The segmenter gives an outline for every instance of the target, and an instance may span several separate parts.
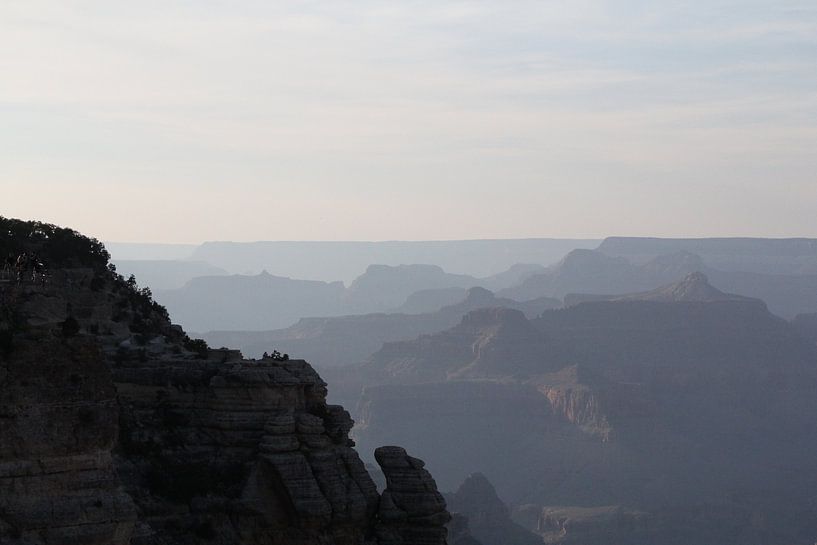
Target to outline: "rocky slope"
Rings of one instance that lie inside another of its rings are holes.
[[[410,294],[402,304],[391,311],[395,313],[416,314],[427,314],[434,313],[447,306],[454,305],[462,302],[471,296],[469,289],[458,287],[448,287],[446,288],[424,288]],[[546,270],[544,266],[533,264],[515,264],[507,270],[489,277],[474,279],[472,285],[481,287],[483,291],[494,291],[510,287],[518,284],[534,274],[540,273]],[[554,306],[559,306],[557,301]]]
[[[200,332],[215,329],[272,329],[287,326],[305,315],[325,315],[334,316],[344,313],[342,301],[345,289],[341,282],[327,282],[300,280],[275,276],[265,271],[257,275],[210,276],[194,278],[178,289],[156,290],[155,296],[186,329]]]
[[[365,313],[389,310],[401,305],[409,295],[422,289],[436,289],[456,287],[467,288],[477,285],[478,280],[472,276],[447,273],[441,267],[434,265],[415,264],[397,266],[375,265],[368,266],[365,272],[353,281],[344,294],[344,300],[350,313]]]
[[[772,312],[788,319],[800,314],[817,311],[817,274],[806,267],[800,274],[735,270],[722,270],[714,267],[698,255],[682,250],[669,254],[640,256],[644,261],[633,262],[619,255],[609,255],[599,250],[577,250],[568,254],[563,260],[546,271],[529,277],[517,285],[498,292],[499,296],[522,300],[546,296],[563,298],[567,305],[580,301],[598,299],[600,295],[610,296],[649,291],[680,280],[689,274],[697,272],[705,274],[714,287],[725,292],[764,300]]]
[[[542,537],[519,525],[512,520],[507,506],[497,495],[493,486],[487,478],[481,473],[473,473],[467,477],[455,492],[446,495],[447,503],[452,512],[465,516],[468,521],[471,534],[484,545],[541,545]]]
[[[477,311],[447,332],[389,345],[359,370],[367,381],[357,412],[359,423],[352,433],[360,446],[397,440],[426,458],[444,488],[451,489],[472,470],[495,475],[498,493],[514,503],[537,505],[536,523],[528,527],[554,543],[604,543],[616,527],[616,543],[773,543],[810,544],[817,535],[817,515],[812,502],[817,466],[809,454],[817,445],[817,348],[789,323],[771,314],[762,301],[724,294],[707,283],[703,275],[692,275],[680,283],[642,294],[547,311],[533,321],[514,313]]]
[[[809,314],[803,314],[796,316],[792,323],[793,325],[803,337],[808,339],[817,344],[817,313],[811,313]]]
[[[648,542],[654,538],[657,521],[646,512],[628,509],[618,506],[568,507],[527,504],[514,509],[512,518],[520,525],[539,535],[540,543],[557,543],[561,545],[583,545],[589,543],[614,543],[622,545],[632,545]]]
[[[781,239],[759,238],[716,238],[682,239],[638,237],[607,237],[598,248],[599,251],[610,256],[623,257],[634,263],[644,263],[658,256],[681,252],[688,252],[700,256],[709,266],[724,271],[739,271],[755,273],[788,275],[811,274],[817,273],[817,239],[797,238]]]
[[[750,301],[754,299],[734,294],[725,293],[710,284],[707,276],[699,271],[688,274],[678,282],[651,290],[643,292],[624,295],[572,294],[565,297],[565,306],[570,307],[585,302],[614,301],[642,301],[665,302],[705,302],[728,301]]]
[[[145,285],[151,286],[152,290],[175,289],[183,287],[186,283],[194,278],[211,276],[228,275],[227,271],[200,261],[161,259],[140,260],[132,259],[120,259],[112,261],[120,274],[127,277],[133,274]]]
[[[107,254],[97,242],[52,226],[1,219],[5,237],[0,243],[3,252],[35,252],[47,267],[41,276],[0,281],[0,543],[14,545],[111,544],[115,545],[260,544],[444,544],[449,515],[434,482],[422,463],[395,446],[376,450],[375,454],[388,484],[380,495],[348,437],[353,421],[342,407],[326,404],[326,383],[302,360],[244,360],[237,351],[207,349],[170,324],[163,309],[151,301],[149,290],[141,290],[106,268]],[[68,243],[51,250],[58,238]]]
[[[301,319],[295,324],[285,329],[270,331],[214,331],[203,334],[206,341],[215,346],[236,346],[246,354],[259,355],[274,348],[282,352],[298,354],[322,369],[363,362],[386,342],[412,339],[420,335],[442,331],[456,325],[466,313],[472,310],[489,307],[503,307],[521,310],[533,318],[546,310],[560,306],[559,300],[547,298],[521,302],[495,297],[494,293],[482,288],[476,287],[464,291],[455,304],[447,305],[435,312],[422,314],[384,313]]]
[[[361,367],[361,373],[377,378],[385,383],[395,382],[404,384],[445,380],[449,378],[484,378],[520,375],[528,376],[532,372],[543,372],[546,368],[547,344],[540,332],[533,327],[521,311],[501,307],[475,310],[464,315],[459,324],[448,330],[437,334],[420,336],[416,340],[387,343]]]
[[[202,332],[214,330],[241,331],[267,331],[288,326],[302,318],[313,317],[331,317],[393,312],[417,291],[458,289],[461,294],[453,303],[460,303],[466,296],[466,290],[475,286],[489,286],[503,288],[538,269],[527,266],[520,266],[494,276],[480,279],[467,275],[452,274],[435,265],[371,265],[346,288],[341,281],[327,282],[275,276],[264,271],[256,275],[233,275],[203,276],[191,279],[180,288],[155,290],[156,297],[187,330]],[[442,303],[428,312],[433,314],[446,304]],[[162,276],[162,267],[156,266],[155,275]]]
[[[567,294],[580,293],[603,294],[624,294],[649,290],[675,281],[690,273],[704,270],[705,266],[698,256],[685,252],[658,256],[643,264],[636,265],[622,257],[614,257],[595,250],[574,250],[566,255],[561,261],[544,272],[529,277],[517,285],[500,291],[499,296],[522,300],[545,296],[564,298]]]
[[[678,282],[642,293],[615,297],[610,300],[619,301],[631,301],[635,300],[642,301],[667,302],[705,302],[750,300],[750,298],[732,294],[725,293],[711,285],[707,277],[703,273],[696,271],[687,275]]]

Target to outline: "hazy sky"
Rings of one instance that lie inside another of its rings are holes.
[[[188,242],[207,240],[416,239],[603,236],[612,234],[817,236],[817,3],[813,1],[665,1],[316,2],[1,0],[0,19],[0,215],[42,219],[75,227],[106,240]]]

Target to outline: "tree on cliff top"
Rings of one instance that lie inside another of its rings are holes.
[[[17,256],[25,253],[34,254],[41,260],[47,269],[72,268],[89,268],[94,270],[94,277],[91,282],[92,289],[99,290],[108,280],[126,290],[131,307],[139,312],[142,317],[137,329],[152,329],[155,325],[140,323],[154,312],[160,321],[170,321],[166,308],[154,301],[150,289],[146,287],[140,289],[134,277],[125,280],[121,275],[117,274],[114,265],[109,265],[110,255],[103,243],[95,238],[88,237],[72,229],[37,221],[27,221],[0,216],[0,256]]]
[[[111,256],[98,239],[85,236],[72,229],[36,221],[26,221],[7,218],[0,216],[0,256],[20,255],[26,252],[36,253],[48,268],[69,267],[87,267],[99,271],[105,269]]]

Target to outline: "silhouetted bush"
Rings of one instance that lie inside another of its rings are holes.
[[[90,289],[95,292],[102,290],[105,286],[105,279],[100,276],[94,276],[90,283]]]
[[[102,243],[94,238],[87,237],[71,229],[41,222],[11,219],[0,216],[0,251],[0,256],[19,255],[28,252],[38,255],[46,267],[88,267],[97,270],[106,270],[110,256]]]
[[[262,358],[267,359],[271,359],[275,361],[287,361],[290,359],[287,353],[282,354],[277,350],[272,350],[274,351],[270,354],[265,351],[263,354]]]
[[[188,350],[197,354],[199,358],[204,359],[207,357],[209,348],[206,342],[202,339],[192,339],[187,337],[184,342],[184,347]]]

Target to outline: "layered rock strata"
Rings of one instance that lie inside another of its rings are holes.
[[[35,231],[88,245],[94,253],[64,262],[89,262],[89,267],[53,267],[37,281],[0,281],[0,542],[4,545],[185,545],[216,543],[223,545],[308,545],[444,544],[448,514],[433,479],[417,460],[388,448],[382,463],[389,484],[382,498],[348,437],[354,421],[342,407],[326,404],[326,384],[305,360],[276,359],[244,360],[236,350],[208,350],[203,343],[190,340],[151,299],[150,294],[106,268],[106,252],[97,242],[38,223]],[[21,252],[36,237],[26,232],[3,244]],[[48,264],[47,243],[36,247]]]
[[[214,535],[228,543],[360,543],[377,525],[378,492],[347,436],[353,422],[346,410],[325,403],[326,385],[306,362],[263,360],[222,364],[214,362],[194,363],[172,360],[151,365],[123,366],[114,369],[120,407],[121,448],[116,459],[128,492],[139,508],[143,534],[137,544],[157,544],[170,537],[178,543],[196,543],[188,534]]]
[[[379,525],[376,530],[379,543],[385,545],[431,545],[445,541],[447,531],[445,525],[452,519],[447,511],[444,498],[437,490],[435,482],[424,466],[424,461],[407,455],[404,449],[394,446],[376,448],[375,458],[382,469],[386,479],[387,485],[381,497],[378,512]]]

